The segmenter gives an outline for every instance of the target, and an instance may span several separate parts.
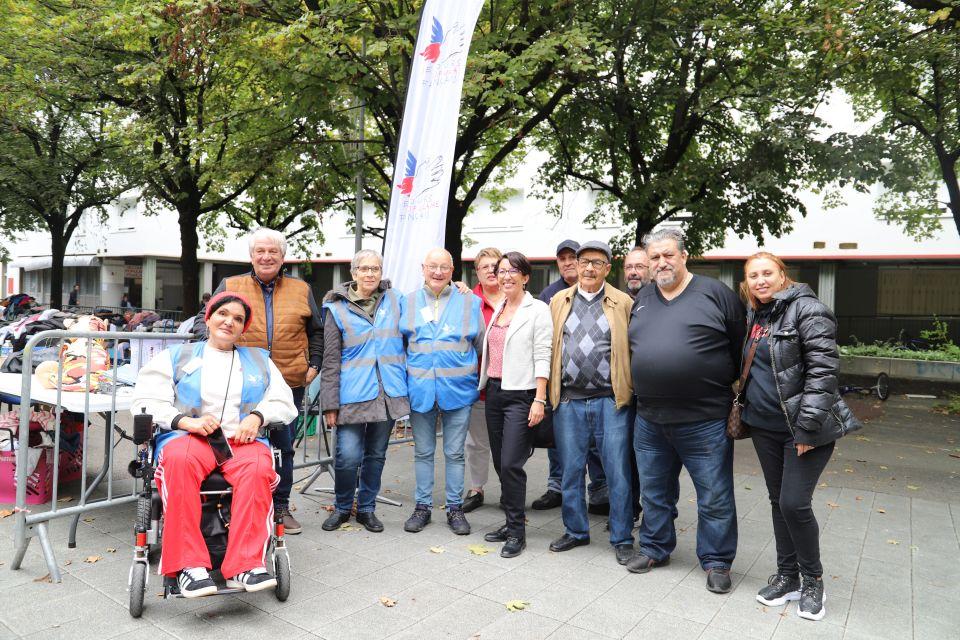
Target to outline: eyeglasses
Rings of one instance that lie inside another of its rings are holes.
[[[642,271],[648,269],[648,265],[628,265],[624,267],[625,272],[636,271]]]
[[[579,259],[578,264],[581,268],[585,268],[591,265],[594,269],[599,270],[610,263],[600,259],[588,260],[590,259]]]
[[[496,271],[496,264],[486,264],[488,265],[479,266],[476,270],[483,273],[487,272]]]
[[[377,266],[361,266],[356,269],[357,273],[366,275],[369,274],[377,274],[381,273],[383,267]]]
[[[429,272],[433,272],[446,273],[451,272],[453,268],[451,265],[423,265],[424,269]]]
[[[505,276],[509,275],[514,276],[521,274],[520,269],[514,268],[510,268],[508,269],[501,269],[497,271],[497,275],[501,276]]]

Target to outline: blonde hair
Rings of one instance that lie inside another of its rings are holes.
[[[498,265],[503,256],[502,252],[498,249],[494,247],[488,247],[480,250],[476,255],[474,259],[474,268],[476,268],[481,259],[488,258],[494,258]]]
[[[751,261],[758,259],[767,259],[773,262],[779,269],[783,275],[784,279],[783,288],[787,288],[796,283],[787,274],[787,267],[781,258],[769,252],[761,251],[748,257],[744,263],[744,281],[740,283],[739,291],[742,299],[754,310],[758,309],[760,303],[758,299],[750,292],[746,277],[748,267]]]

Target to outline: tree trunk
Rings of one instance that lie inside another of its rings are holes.
[[[958,234],[960,236],[960,184],[958,184],[958,179],[955,166],[949,159],[941,156],[940,161],[942,176],[945,182],[947,188],[949,199],[948,206],[952,214]]]
[[[65,236],[65,226],[57,214],[52,214],[52,222],[48,223],[51,240],[51,256],[52,260],[51,277],[50,306],[58,309],[62,308],[63,298],[64,262],[68,240]],[[70,283],[71,289],[74,283]]]
[[[198,313],[200,293],[198,252],[199,238],[197,230],[199,218],[199,202],[186,201],[178,210],[181,241],[181,260],[183,295],[183,317],[187,318]]]
[[[656,225],[660,210],[660,199],[648,200],[639,207],[637,214],[635,245],[640,246],[645,235],[651,232]]]
[[[463,247],[462,234],[463,221],[468,209],[455,199],[452,195],[449,199],[445,227],[445,248],[452,255],[453,263],[453,281],[462,280],[462,253]],[[451,191],[456,188],[452,186]]]

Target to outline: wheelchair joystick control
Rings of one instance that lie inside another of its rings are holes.
[[[133,438],[134,444],[141,445],[150,441],[153,431],[153,418],[151,414],[146,413],[146,408],[142,406],[141,413],[134,415]]]

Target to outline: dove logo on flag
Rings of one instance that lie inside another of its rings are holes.
[[[402,196],[415,200],[424,193],[438,186],[443,178],[443,163],[442,156],[435,156],[420,163],[412,152],[408,151],[403,176],[396,186]]]
[[[463,52],[465,47],[465,32],[461,23],[457,23],[446,33],[442,24],[435,16],[432,25],[430,44],[418,54],[431,64],[443,63]]]

